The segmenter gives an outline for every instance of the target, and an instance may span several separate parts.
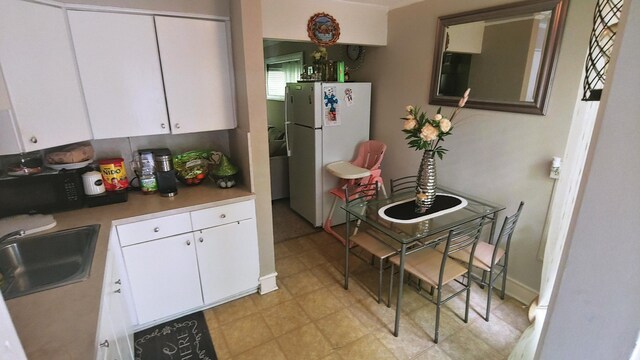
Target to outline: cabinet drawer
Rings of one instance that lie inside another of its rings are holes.
[[[191,212],[191,220],[193,225],[193,229],[197,230],[229,223],[256,217],[255,216],[255,208],[253,200],[236,203]]]
[[[191,223],[189,213],[180,214],[152,219],[124,225],[117,226],[117,229],[121,246],[127,246],[155,239],[166,237],[191,231]]]

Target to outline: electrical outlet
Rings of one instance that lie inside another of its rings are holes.
[[[560,173],[562,161],[560,157],[553,157],[553,158],[550,170],[550,178],[554,179],[558,179],[560,175]]]

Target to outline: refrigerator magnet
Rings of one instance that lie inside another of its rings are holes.
[[[350,88],[346,88],[344,91],[345,94],[344,99],[345,102],[347,106],[352,106],[353,104],[353,90]]]
[[[337,126],[341,124],[340,113],[340,106],[338,97],[336,95],[337,91],[336,86],[327,86],[323,88],[323,120],[324,126]]]

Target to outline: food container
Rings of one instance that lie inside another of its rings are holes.
[[[182,183],[189,186],[197,185],[206,179],[207,175],[209,172],[209,162],[207,159],[210,153],[206,151],[190,151],[183,154],[176,155],[173,160],[176,171],[176,178]]]
[[[97,171],[90,171],[81,175],[83,184],[84,191],[86,195],[96,195],[101,194],[105,192],[105,188],[102,177],[101,173]]]
[[[100,170],[106,191],[112,191],[125,190],[128,186],[128,180],[126,175],[126,171],[123,158],[113,158],[109,159],[104,159],[99,161]]]

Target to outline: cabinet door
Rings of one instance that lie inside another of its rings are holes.
[[[226,22],[180,18],[155,17],[159,48],[172,133],[185,133],[225,129],[235,128],[235,118],[233,98],[232,73],[226,27]]]
[[[15,0],[0,1],[0,63],[11,101],[22,145],[25,151],[36,150],[91,139],[92,135],[85,107],[64,10],[53,6]]]
[[[111,281],[108,289],[110,313],[110,318],[113,328],[114,336],[120,355],[120,360],[133,359],[132,330],[131,317],[128,310],[128,305],[124,297],[129,288],[125,286],[124,280],[122,276],[123,272],[118,266],[118,262],[113,259]]]
[[[257,288],[259,281],[259,262],[256,223],[253,218],[235,223],[228,224],[203,230],[196,233],[198,260],[202,285],[203,296],[205,304],[210,304],[235,294]]]
[[[122,250],[139,323],[142,324],[203,305],[193,233],[189,233],[125,247]]]
[[[97,354],[96,359],[107,360],[116,359],[120,359],[120,351],[117,342],[112,314],[113,294],[111,285],[112,281],[113,257],[111,249],[108,249],[105,264],[105,270],[103,282],[102,296],[100,310],[99,323],[97,333]]]
[[[170,133],[168,120],[153,18],[152,16],[78,11],[68,11],[69,20],[79,69],[94,136],[95,139],[162,134]]]

